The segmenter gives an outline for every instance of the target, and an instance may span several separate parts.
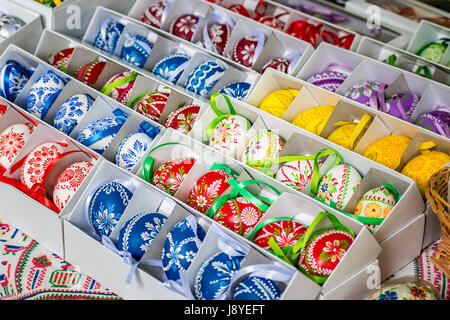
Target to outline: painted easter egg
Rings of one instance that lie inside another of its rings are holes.
[[[140,35],[133,35],[135,36],[126,35],[127,37],[123,44],[123,46],[121,50],[120,57],[122,60],[140,68],[144,68],[144,67],[151,52],[154,45],[146,38]]]
[[[395,94],[391,96],[386,99],[385,104],[386,112],[391,115],[409,122],[411,116],[414,112],[419,102],[421,97],[415,94],[411,93],[398,93],[400,94]]]
[[[327,139],[330,141],[350,150],[354,150],[358,145],[362,138],[365,134],[371,123],[373,118],[369,114],[365,114],[358,122],[338,122],[334,124],[339,127],[330,133]]]
[[[381,186],[381,187],[372,188],[363,195],[359,201],[354,211],[354,215],[372,218],[386,218],[395,206],[396,202],[395,196],[393,194],[390,190],[386,188]]]
[[[117,242],[117,246],[119,250],[129,252],[135,260],[139,261],[148,249],[154,240],[158,235],[167,219],[167,217],[160,213],[153,212],[151,213],[143,213],[136,215],[127,221],[120,230]]]
[[[155,92],[151,92],[142,97],[133,107],[134,110],[152,120],[156,122],[160,121],[161,114],[167,102],[171,92],[163,91],[157,91]]]
[[[64,152],[67,145],[63,143],[52,142],[48,142],[39,145],[34,148],[26,157],[21,168],[21,182],[31,189],[32,186],[36,184],[40,184],[44,183],[44,179],[46,175],[46,172],[53,161],[57,160],[62,154]]]
[[[193,127],[200,111],[200,106],[193,104],[189,104],[180,107],[170,113],[163,125],[167,128],[172,128],[184,134],[188,134]]]
[[[32,72],[28,70],[21,65],[17,62],[13,60],[9,60],[0,68],[0,96],[12,102],[13,102],[22,90],[28,81],[32,74]]]
[[[158,28],[160,27],[163,20],[164,13],[166,9],[167,5],[167,1],[163,0],[152,4],[151,6],[144,11],[141,17],[141,21],[151,26]]]
[[[229,25],[224,23],[213,23],[208,29],[208,35],[210,39],[211,43],[215,49],[219,54],[223,54],[223,52],[228,42],[231,33],[231,29]],[[206,41],[204,40],[203,39],[203,44],[209,49],[207,45],[205,45]]]
[[[8,106],[5,104],[1,104],[0,102],[0,117],[8,110]]]
[[[346,74],[336,71],[327,70],[316,74],[306,79],[306,81],[312,84],[332,92],[336,92],[337,90],[347,78]]]
[[[379,107],[379,102],[378,97],[380,89],[381,91],[380,83],[376,81],[361,81],[353,86],[347,89],[347,90],[344,94],[345,97],[365,105],[370,106],[376,109],[380,108]]]
[[[53,125],[55,128],[65,133],[66,134],[70,134],[74,128],[85,116],[90,109],[94,101],[90,95],[86,94],[76,94],[67,99],[59,108],[56,113],[54,118]]]
[[[251,85],[250,83],[242,81],[239,81],[228,84],[219,90],[219,92],[233,98],[243,101],[245,100],[249,92]]]
[[[445,137],[450,138],[450,132],[449,128],[450,122],[450,108],[446,106],[440,106],[433,111],[420,115],[415,122],[415,124],[421,127],[429,130],[433,132],[441,135]]]
[[[183,158],[180,159],[169,161],[163,164],[154,172],[152,182],[155,186],[164,191],[169,193],[170,195],[174,195],[179,188],[185,177],[189,172],[195,162],[195,158]]]
[[[7,14],[1,13],[0,14],[0,38],[8,38],[18,31],[19,29],[25,25],[25,22],[21,19],[19,17]]]
[[[198,300],[214,300],[219,299],[225,295],[231,283],[231,278],[240,268],[242,262],[245,257],[244,255],[240,255],[232,256],[224,252],[219,252],[205,261],[199,270],[195,278],[194,290],[195,296]]]
[[[282,165],[279,169],[276,174],[275,179],[283,184],[288,186],[296,190],[301,192],[304,188],[311,180],[313,175],[314,169],[314,159],[307,159],[305,160],[300,160],[287,162]],[[319,168],[324,164],[324,160],[318,160],[318,164]]]
[[[344,256],[354,241],[354,237],[348,232],[343,230],[332,228],[318,231],[308,242],[301,252],[298,263],[299,267],[309,275],[316,277],[316,281],[323,283],[332,273]]]
[[[97,153],[102,154],[106,150],[113,140],[119,131],[125,121],[123,117],[119,117],[109,116],[93,121],[82,130],[81,130],[76,139],[79,142],[88,147],[92,149]]]
[[[263,73],[267,70],[265,69],[271,68],[282,72],[287,74],[288,73],[291,62],[289,59],[282,57],[273,57],[267,61],[263,67],[261,72]]]
[[[88,209],[88,222],[95,233],[100,236],[109,236],[112,232],[119,221],[124,211],[130,202],[133,192],[121,183],[116,181],[112,181],[100,185],[92,194],[89,200]]]
[[[258,21],[259,22],[270,27],[278,30],[283,31],[284,27],[285,27],[285,23],[276,17],[270,16],[263,16],[265,17],[261,17]]]
[[[92,87],[94,87],[101,73],[106,65],[106,62],[102,61],[93,61],[91,62],[86,64],[80,67],[77,71],[75,75],[76,79]]]
[[[279,89],[274,91],[265,97],[259,106],[260,109],[281,118],[287,110],[300,91],[296,89],[285,88]]]
[[[174,35],[188,41],[191,41],[195,34],[197,30],[200,18],[193,14],[184,14],[179,17],[175,20],[173,22],[170,28],[170,32]]]
[[[362,155],[372,160],[390,168],[395,170],[399,167],[401,160],[401,156],[402,156],[411,140],[411,139],[405,136],[401,135],[390,135],[382,138],[376,141],[369,146]]]
[[[232,51],[231,57],[233,61],[237,62],[247,67],[252,67],[257,57],[255,56],[258,43],[258,37],[254,36],[246,36],[237,42],[235,46]]]
[[[261,219],[265,212],[257,207],[245,198],[241,196],[237,197],[238,198],[228,200],[222,207],[217,210],[213,217],[214,220],[236,233],[245,237],[248,235]]]
[[[148,152],[150,147],[153,140],[149,135],[143,132],[139,131],[130,134],[124,138],[117,149],[115,159],[115,163],[119,166],[129,171],[133,169],[143,156],[144,157]]]
[[[392,279],[382,284],[381,288],[376,289],[366,296],[363,300],[417,300],[442,300],[439,292],[434,285],[429,282],[413,276],[403,276],[403,277]]]
[[[65,86],[64,80],[55,74],[51,71],[48,72],[39,77],[36,81],[32,86],[29,92],[26,105],[26,110],[33,115],[41,119],[44,119],[49,109],[53,103]]]
[[[304,236],[307,230],[307,226],[300,222],[291,218],[286,218],[282,217],[276,219],[276,221],[263,225],[260,229],[258,225],[255,230],[256,231],[253,242],[262,248],[270,251],[274,251],[273,250],[269,242],[270,239],[273,238],[278,246],[282,249],[291,248]]]
[[[432,42],[422,47],[417,53],[419,56],[436,63],[440,63],[443,56],[447,48],[447,42]]]
[[[191,73],[187,79],[184,87],[188,90],[204,97],[208,96],[214,86],[224,74],[226,70],[226,66],[217,62],[213,61],[208,61],[197,66]]]
[[[94,165],[92,163],[85,161],[79,161],[74,163],[65,169],[58,177],[53,190],[53,201],[57,208],[61,210],[66,206],[70,199],[76,192],[84,180],[91,170]]]
[[[276,134],[271,131],[267,130],[260,133],[251,139],[248,143],[244,151],[242,158],[242,162],[247,164],[252,162],[259,161],[271,160],[278,157],[284,146],[284,143],[280,137]]]
[[[238,284],[234,290],[233,296],[233,300],[279,300],[281,297],[282,291],[278,285],[273,280],[261,277],[251,276],[244,279]]]
[[[156,63],[154,68],[152,72],[156,75],[161,77],[164,79],[173,83],[177,83],[177,82],[186,68],[190,60],[190,56],[186,54],[180,53],[175,53],[177,54],[172,54],[165,57],[160,60]]]
[[[247,132],[251,125],[247,118],[239,115],[232,115],[221,120],[212,131],[209,140],[209,146],[215,150],[222,152],[230,156],[235,158],[243,152],[247,142]]]
[[[205,231],[201,225],[197,223],[195,226],[191,225],[190,219],[185,219],[175,225],[167,235],[162,251],[162,268],[168,280],[177,281],[180,277],[180,273],[186,272],[196,256],[200,246],[206,235]]]
[[[113,54],[116,48],[119,39],[125,27],[123,24],[113,19],[110,19],[103,22],[98,33],[97,34],[93,42],[93,46],[103,51]]]
[[[317,195],[318,199],[328,205],[338,210],[343,210],[359,186],[362,180],[362,178],[357,170],[349,164],[340,164],[328,171],[319,184]]]
[[[118,102],[127,105],[128,103],[138,74],[134,72],[125,72],[116,75],[110,78],[101,90],[102,93],[104,93]]]
[[[295,125],[317,135],[320,135],[326,123],[334,110],[334,106],[317,106],[305,110],[295,117],[295,119],[291,122]]]
[[[0,165],[1,171],[8,169],[19,153],[27,142],[33,130],[33,128],[29,125],[20,123],[12,125],[4,130],[0,135]]]
[[[64,71],[68,65],[73,54],[74,50],[73,46],[72,48],[67,48],[59,51],[51,55],[48,59],[48,63],[53,66],[62,71]]]
[[[187,203],[190,206],[202,213],[206,213],[209,209],[214,203],[230,186],[230,185],[225,181],[234,177],[227,173],[222,169],[216,169],[208,172],[201,176],[194,184],[190,189],[188,194]]]

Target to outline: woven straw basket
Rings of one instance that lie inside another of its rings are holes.
[[[431,176],[427,183],[425,190],[426,197],[429,201],[433,211],[437,216],[440,222],[442,235],[441,241],[438,250],[431,260],[447,277],[450,277],[450,218],[449,209],[450,205],[448,202],[448,187],[450,171],[450,167],[445,166]]]

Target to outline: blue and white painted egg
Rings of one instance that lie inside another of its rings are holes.
[[[56,114],[54,119],[53,126],[64,133],[70,134],[74,128],[85,116],[90,109],[94,101],[94,100],[90,95],[86,94],[76,94],[67,99],[59,108]]]
[[[101,155],[109,146],[116,136],[124,122],[123,118],[117,117],[105,117],[92,122],[79,133],[76,139],[79,142],[95,151]]]
[[[144,37],[140,35],[135,35],[133,36],[127,35],[127,37],[123,44],[120,57],[121,59],[134,65],[138,67],[143,68],[153,48],[153,44],[149,40]]]
[[[141,213],[128,220],[120,230],[117,245],[119,250],[129,252],[135,260],[139,261],[145,253],[153,241],[158,235],[167,219],[167,217],[160,213]]]
[[[21,65],[17,62],[13,60],[8,60],[2,67],[0,70],[0,96],[12,102],[14,101],[28,81],[32,74],[32,71],[28,70]]]
[[[65,81],[50,70],[49,70],[38,78],[32,86],[29,93],[26,105],[26,109],[28,112],[41,119],[44,119],[48,111],[55,100],[61,92],[65,86]]]
[[[109,236],[112,232],[120,219],[130,200],[133,194],[129,189],[122,184],[116,181],[110,181],[112,182],[105,183],[98,187],[92,195],[88,208],[88,222],[98,236]]]
[[[117,150],[115,159],[115,163],[121,167],[125,169],[130,171],[139,161],[143,157],[148,153],[151,143],[153,140],[150,136],[143,132],[139,131],[127,136],[120,144]]]
[[[214,61],[208,61],[197,66],[191,73],[187,79],[184,87],[188,90],[204,97],[208,96],[214,86],[224,74],[226,70],[226,67]]]
[[[125,26],[121,23],[113,19],[109,19],[102,24],[99,31],[94,39],[93,46],[104,51],[112,54],[115,50],[119,39]]]
[[[200,246],[205,236],[205,232],[201,225],[198,223],[194,232],[194,226],[191,225],[188,219],[185,219],[176,224],[168,234],[162,250],[162,260],[163,270],[168,280],[177,281],[180,277],[180,272],[186,272],[189,267],[196,256]]]
[[[184,71],[188,64],[190,60],[190,56],[180,53],[175,53],[177,54],[172,54],[160,60],[155,66],[153,70],[153,73],[158,76],[173,83],[177,83],[181,75]]]
[[[273,280],[261,277],[251,276],[246,278],[239,283],[234,290],[233,296],[233,300],[279,300],[283,291],[280,288]]]
[[[219,252],[206,261],[199,270],[196,276],[194,287],[195,295],[198,300],[217,300],[226,295],[233,275],[240,269],[240,266],[245,256],[241,255],[231,256],[224,252]]]
[[[227,85],[220,89],[219,92],[228,96],[239,100],[244,101],[248,94],[251,86],[251,84],[247,82],[241,81],[237,81],[239,82],[234,82]]]

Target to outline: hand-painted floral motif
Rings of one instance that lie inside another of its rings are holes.
[[[153,45],[149,40],[142,36],[138,35],[131,36],[127,34],[126,37],[127,37],[123,45],[120,56],[122,60],[127,62],[140,68],[144,68],[144,67],[151,52],[153,47]]]
[[[248,164],[253,162],[260,161],[271,160],[278,157],[284,147],[284,143],[280,137],[276,134],[271,131],[263,131],[254,137],[249,141],[245,150],[242,156],[242,162]],[[253,166],[257,169],[260,168],[257,166]]]
[[[237,43],[233,49],[231,57],[232,57],[233,61],[237,62],[247,67],[251,67],[255,61],[255,55],[258,43],[258,38],[254,36],[246,36],[237,42]]]
[[[197,29],[197,25],[199,22],[199,17],[196,16],[192,14],[184,14],[178,18],[172,23],[170,31],[174,35],[189,41],[191,41]]]
[[[195,163],[195,159],[191,158],[184,158],[181,159],[170,161],[162,165],[154,172],[152,182],[155,186],[164,191],[170,193],[168,194],[174,195],[179,188],[185,177]]]
[[[185,84],[185,88],[190,91],[204,97],[207,97],[216,84],[226,71],[226,66],[217,62],[213,61],[208,61],[197,66],[189,75]]]
[[[115,51],[118,41],[124,29],[124,25],[113,19],[109,19],[102,24],[98,33],[95,39],[94,38],[93,46],[111,54]]]
[[[261,228],[256,234],[254,238],[254,242],[259,246],[267,250],[274,251],[269,243],[269,239],[273,238],[278,246],[282,249],[292,247],[303,237],[307,230],[306,226],[300,222],[289,218],[285,218],[285,219],[273,222]]]
[[[163,91],[152,92],[147,94],[138,101],[133,107],[133,109],[141,114],[154,121],[158,122],[169,98],[171,92]]]
[[[115,159],[115,163],[121,167],[129,171],[133,169],[137,164],[148,152],[153,139],[143,132],[136,132],[127,136],[120,144],[117,150]]]
[[[404,277],[393,279],[385,283],[381,288],[370,293],[364,300],[440,300],[441,298],[436,288],[430,283],[424,280],[419,279],[407,276]]]
[[[62,105],[61,105],[56,113],[53,124],[55,128],[67,134],[70,134],[74,128],[84,117],[90,109],[94,101],[92,97],[87,94],[77,94],[67,99]]]
[[[240,81],[238,82],[234,82],[227,85],[220,89],[219,92],[233,98],[243,101],[245,100],[249,92],[251,85],[251,84],[247,82]]]
[[[171,113],[167,118],[164,123],[164,127],[168,128],[172,128],[184,134],[188,134],[193,127],[200,111],[200,107],[194,104],[190,104],[178,108]]]
[[[281,166],[277,173],[275,178],[282,183],[298,191],[302,191],[305,186],[311,181],[314,170],[314,160],[308,160],[303,160],[293,161],[287,162]],[[324,160],[319,160],[318,162],[319,170],[324,161]]]
[[[0,68],[0,96],[12,102],[15,100],[26,84],[31,76],[33,72],[27,70],[21,65],[17,62],[13,60],[9,60]]]
[[[278,285],[273,281],[269,279],[261,277],[251,276],[241,281],[236,287],[233,294],[233,300],[279,300],[281,297],[282,291]]]
[[[247,119],[241,116],[237,115],[233,115],[223,119],[219,122],[211,133],[210,137],[209,146],[213,148],[214,150],[222,152],[233,157],[237,157],[241,153],[245,146],[246,141],[247,131],[249,127],[249,123]]]
[[[9,127],[2,132],[0,136],[0,168],[8,169],[9,167],[22,149],[29,138],[32,132],[32,128],[28,125],[24,124],[16,124]]]
[[[180,53],[169,55],[163,58],[158,62],[156,64],[153,70],[154,74],[164,79],[173,83],[177,83],[182,74],[187,66],[190,60],[190,56],[186,54]]]

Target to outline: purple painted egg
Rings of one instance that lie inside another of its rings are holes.
[[[450,139],[450,132],[449,128],[450,122],[450,107],[444,106],[439,106],[437,109],[431,112],[423,114],[417,118],[415,124],[419,126],[446,137]]]
[[[400,118],[404,120],[409,122],[411,116],[415,110],[419,102],[421,97],[415,94],[411,93],[398,93],[400,94],[395,94],[386,99],[385,104],[385,109],[383,111],[395,117]]]
[[[328,70],[316,74],[307,79],[306,81],[312,84],[332,92],[336,92],[336,91],[346,79],[348,77],[345,74],[337,71],[332,71]]]
[[[361,81],[348,89],[344,95],[345,97],[360,103],[371,107],[377,110],[379,105],[378,98],[379,92],[381,87],[381,83],[374,81]]]

